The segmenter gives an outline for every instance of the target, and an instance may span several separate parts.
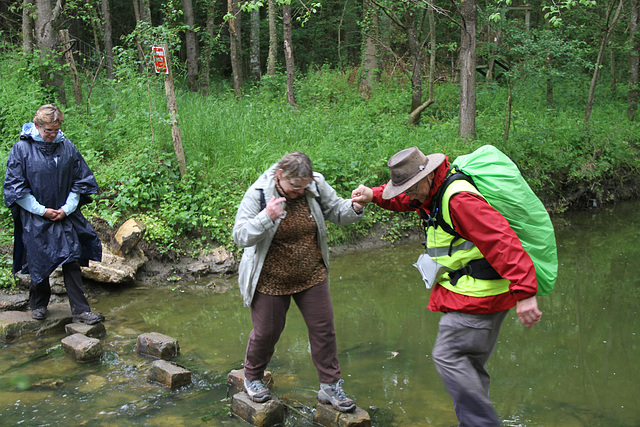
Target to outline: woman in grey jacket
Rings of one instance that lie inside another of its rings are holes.
[[[340,225],[351,224],[361,218],[364,206],[338,196],[320,173],[314,172],[309,158],[303,152],[294,152],[286,155],[269,169],[247,190],[237,212],[233,233],[234,242],[244,250],[239,269],[239,285],[245,305],[251,307],[253,329],[250,334],[245,359],[245,390],[251,399],[257,402],[264,402],[270,399],[271,395],[263,380],[265,370],[275,350],[275,346],[285,325],[286,316],[292,297],[299,308],[307,325],[312,356],[320,381],[319,401],[330,404],[339,411],[349,412],[355,409],[355,404],[343,391],[339,365],[328,274],[329,256],[325,219]]]

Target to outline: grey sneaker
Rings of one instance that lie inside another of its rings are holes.
[[[98,323],[104,320],[104,318],[101,314],[92,312],[91,311],[87,311],[79,314],[74,314],[72,318],[73,322],[78,323],[83,323],[91,325]]]
[[[262,403],[267,401],[272,398],[270,391],[262,379],[251,381],[245,378],[244,383],[244,388],[247,394],[251,400],[258,403]]]
[[[355,402],[347,396],[342,387],[343,382],[342,378],[335,383],[331,384],[321,384],[318,394],[318,400],[322,403],[331,404],[333,408],[341,412],[352,412],[356,407]]]
[[[47,309],[45,308],[37,308],[32,310],[32,318],[36,320],[44,320],[46,317],[47,313]]]

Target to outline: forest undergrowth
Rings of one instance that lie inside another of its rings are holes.
[[[389,180],[386,162],[391,155],[404,148],[417,145],[424,153],[443,152],[452,160],[485,144],[493,144],[511,157],[551,213],[586,208],[637,197],[640,192],[640,135],[638,123],[626,119],[626,87],[619,85],[615,91],[604,82],[597,93],[597,103],[588,126],[584,122],[584,111],[589,79],[555,82],[553,106],[547,105],[543,81],[513,86],[509,138],[504,138],[508,91],[499,81],[477,85],[477,140],[466,142],[458,137],[458,110],[459,88],[455,82],[441,82],[435,87],[435,103],[425,110],[418,127],[406,124],[410,102],[410,82],[405,74],[384,73],[367,100],[358,93],[358,69],[341,71],[322,66],[297,79],[295,86],[297,110],[286,104],[285,75],[264,76],[261,82],[246,86],[243,97],[237,100],[227,79],[218,81],[208,96],[188,91],[177,81],[178,121],[187,164],[186,174],[181,177],[176,162],[162,77],[138,74],[137,69],[121,67],[115,80],[97,79],[91,88],[91,96],[81,105],[66,105],[63,133],[76,144],[94,172],[102,192],[83,211],[105,239],[126,220],[133,217],[147,224],[146,247],[155,256],[173,258],[197,254],[221,245],[235,253],[239,253],[230,236],[237,208],[245,191],[260,174],[287,152],[299,150],[309,154],[315,169],[323,174],[340,195],[347,198],[358,184],[377,186]],[[42,90],[36,71],[17,55],[0,60],[0,75],[4,76],[0,97],[0,161],[4,168],[9,150],[17,140],[22,124],[31,120],[39,105],[56,102],[55,95]],[[397,215],[371,206],[361,222],[347,227],[329,227],[330,244],[335,245],[369,237],[392,241],[418,225],[415,215]],[[2,208],[0,215],[1,236],[0,286],[11,286],[10,262],[13,230],[9,209]]]

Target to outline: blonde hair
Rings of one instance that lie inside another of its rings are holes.
[[[313,180],[313,169],[311,161],[305,153],[298,151],[285,154],[278,163],[277,169],[282,169],[282,178],[287,179],[299,180],[300,179],[305,179]]]
[[[34,118],[34,123],[39,126],[43,126],[49,124],[53,124],[62,125],[64,121],[63,113],[58,106],[51,104],[47,104],[40,107],[37,111]]]

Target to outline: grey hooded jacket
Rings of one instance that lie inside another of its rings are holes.
[[[233,238],[236,244],[245,249],[239,267],[239,286],[245,306],[250,307],[264,261],[274,235],[282,218],[272,221],[261,204],[261,190],[267,203],[272,196],[280,197],[276,190],[274,176],[278,164],[274,164],[252,184],[245,194],[238,209],[233,230]],[[325,219],[339,225],[345,225],[353,223],[362,218],[362,213],[355,213],[350,200],[339,197],[334,189],[327,183],[322,174],[314,171],[314,180],[317,185],[313,184],[307,189],[306,194],[311,213],[317,225],[318,233],[318,243],[321,249],[324,262],[328,270],[329,262],[329,250],[328,246]]]

